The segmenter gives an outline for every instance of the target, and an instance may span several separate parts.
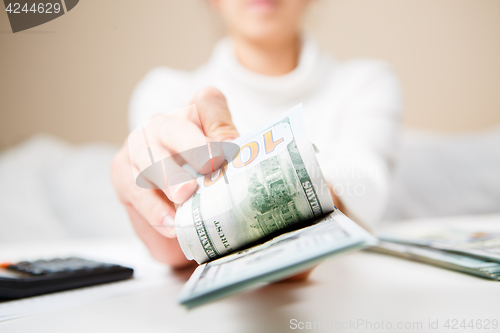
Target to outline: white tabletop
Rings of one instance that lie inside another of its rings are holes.
[[[333,258],[315,269],[308,281],[299,283],[283,282],[233,296],[189,311],[177,304],[176,297],[188,276],[186,272],[175,274],[156,271],[165,282],[128,293],[117,295],[76,306],[10,320],[0,323],[0,332],[32,332],[36,331],[65,332],[82,332],[99,331],[118,332],[267,332],[312,331],[299,328],[310,323],[317,331],[354,332],[429,332],[448,332],[452,331],[469,332],[498,332],[491,327],[492,320],[500,321],[498,302],[500,298],[500,285],[496,282],[452,271],[375,253],[358,252]],[[500,223],[500,215],[484,217],[469,217],[471,223],[478,220]],[[474,330],[470,326],[471,320],[474,320]],[[489,319],[489,329],[484,327]],[[456,319],[456,330],[452,329]],[[479,321],[483,327],[477,328]],[[445,327],[447,320],[450,328]],[[96,244],[94,250],[100,247]]]

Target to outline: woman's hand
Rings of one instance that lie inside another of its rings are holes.
[[[162,190],[145,189],[136,185],[132,170],[137,174],[151,163],[147,156],[147,146],[136,143],[145,141],[141,130],[130,133],[129,137],[115,157],[112,164],[111,171],[112,180],[121,202],[125,205],[134,229],[150,251],[154,258],[175,268],[181,268],[194,264],[194,261],[188,261],[181,250],[174,232],[175,204],[181,204],[190,197],[198,189],[195,179],[180,168],[171,172],[167,178],[180,178],[185,181],[180,184],[176,182]],[[204,88],[197,93],[192,101],[196,108],[187,108],[175,114],[162,115],[152,118],[147,127],[147,133],[148,147],[161,147],[175,153],[206,145],[207,138],[212,141],[220,141],[231,140],[239,136],[237,131],[232,122],[226,100],[222,93],[214,88]],[[204,156],[197,158],[187,158],[190,165],[199,172],[205,174],[222,167],[224,153],[212,150],[212,162]],[[311,270],[301,273],[284,281],[303,281],[307,278]],[[161,152],[156,151],[154,156],[161,156]],[[192,113],[197,111],[198,115]],[[193,178],[186,181],[189,177]]]
[[[174,114],[160,115],[151,119],[144,132],[140,130],[132,132],[114,159],[111,168],[111,177],[120,200],[125,206],[135,231],[146,245],[154,258],[175,268],[185,267],[191,264],[185,257],[179,245],[173,228],[176,210],[174,204],[183,204],[197,189],[196,180],[188,173],[178,166],[169,168],[166,187],[161,189],[145,189],[137,186],[133,174],[137,174],[151,163],[146,146],[152,147],[154,159],[159,161],[162,154],[161,150],[176,153],[206,145],[208,140],[217,142],[234,139],[239,136],[232,122],[224,95],[215,88],[208,87],[199,91],[191,101],[197,108],[186,108]],[[224,153],[216,148],[211,150],[212,160],[207,153],[193,154],[192,158],[186,158],[187,162],[198,172],[206,174],[221,167],[224,160]]]

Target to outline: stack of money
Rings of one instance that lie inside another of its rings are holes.
[[[376,252],[389,254],[442,267],[499,281],[500,277],[500,233],[488,231],[468,230],[454,228],[434,227],[436,228],[409,231],[388,233],[379,235],[380,242],[369,250]]]
[[[320,170],[313,147],[306,137],[302,109],[299,105],[277,120],[233,141],[240,149],[225,152],[226,161],[220,169],[209,175],[197,175],[198,187],[197,192],[176,211],[176,232],[179,243],[186,257],[201,264],[195,271],[179,295],[179,302],[188,307],[193,307],[251,287],[279,280],[307,270],[330,256],[364,248],[376,244],[376,239],[335,208],[327,185]]]
[[[200,264],[222,257],[238,249],[244,248],[254,243],[331,212],[334,208],[330,192],[318,165],[313,147],[306,136],[301,104],[291,110],[282,118],[273,123],[237,139],[233,142],[240,147],[239,151],[226,153],[226,161],[220,169],[204,177],[197,175],[198,191],[178,209],[176,215],[176,233],[181,247],[188,260],[194,259]]]

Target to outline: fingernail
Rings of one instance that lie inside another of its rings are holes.
[[[175,238],[176,236],[175,225],[175,221],[173,217],[169,215],[167,215],[163,220],[163,234],[168,238]]]
[[[211,154],[213,158],[224,155],[224,152],[219,143],[215,142],[214,143],[210,143],[211,153]]]
[[[169,187],[171,193],[174,197],[176,196],[179,191],[180,193],[181,188],[185,186],[185,184],[183,183],[179,184],[178,184],[170,186]]]
[[[194,162],[198,168],[202,168],[210,159],[210,155],[209,150],[207,145],[206,145],[196,148],[193,156]]]
[[[188,182],[194,179],[194,177],[187,172],[177,172],[168,177],[168,185],[172,191],[174,187],[181,188],[183,184]]]
[[[207,163],[213,163],[209,161],[211,160],[211,158],[219,157],[220,156],[224,155],[223,150],[216,144],[210,144],[210,149],[209,151],[208,145],[200,147],[197,148],[194,153],[194,161],[197,165],[199,168],[203,168]]]

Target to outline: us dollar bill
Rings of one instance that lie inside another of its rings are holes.
[[[177,238],[184,253],[189,260],[193,259],[200,264],[222,257],[266,237],[278,234],[298,224],[324,215],[333,211],[334,207],[331,196],[316,159],[314,150],[305,133],[302,105],[298,105],[287,112],[282,118],[233,141],[240,147],[237,151],[224,152],[226,160],[220,169],[203,177],[197,177],[198,188],[194,195],[178,208],[175,221]]]
[[[315,220],[315,224],[279,235],[261,244],[228,255],[201,265],[197,268],[183,288],[178,298],[180,303],[190,308],[245,290],[253,288],[289,277],[304,271],[332,256],[365,248],[376,244],[376,239],[336,209],[332,213]]]
[[[375,246],[370,248],[369,251],[387,254],[425,263],[444,268],[480,276],[494,280],[500,280],[500,263],[481,259],[461,254],[411,244],[397,243],[382,241]]]

